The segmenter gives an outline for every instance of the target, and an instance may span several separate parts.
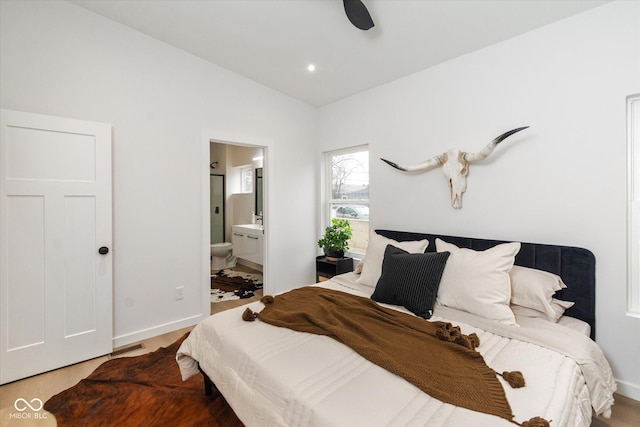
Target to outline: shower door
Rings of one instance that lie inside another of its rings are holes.
[[[210,241],[212,244],[225,242],[225,179],[224,175],[220,175],[210,174]]]

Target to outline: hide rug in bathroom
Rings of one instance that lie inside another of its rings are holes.
[[[250,273],[229,269],[224,269],[211,276],[211,302],[217,302],[249,298],[253,297],[255,290],[262,289],[263,283],[262,275],[257,273]]]

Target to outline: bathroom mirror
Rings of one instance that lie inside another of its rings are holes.
[[[264,216],[263,203],[263,168],[255,168],[255,209],[256,215]],[[264,218],[263,221],[264,224]]]

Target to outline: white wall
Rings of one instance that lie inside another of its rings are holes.
[[[360,94],[320,109],[320,151],[366,143],[370,146],[371,227],[579,246],[591,249],[597,258],[597,339],[611,363],[622,393],[640,400],[640,319],[625,316],[626,280],[626,186],[625,95],[640,92],[640,2],[615,2]],[[377,160],[380,156],[408,165],[455,147],[475,152],[504,131],[524,125],[532,127],[503,142],[487,161],[471,166],[462,210],[456,211],[450,205],[448,186],[440,169],[421,174],[404,174]]]
[[[1,1],[0,90],[2,108],[111,123],[113,128],[114,274],[114,321],[115,345],[121,345],[194,323],[208,311],[209,303],[203,297],[208,287],[208,220],[203,217],[208,208],[203,202],[209,169],[207,136],[227,135],[231,142],[267,141],[270,171],[266,184],[273,190],[268,197],[272,211],[267,226],[267,235],[271,266],[266,273],[266,290],[271,293],[296,284],[312,282],[315,251],[315,174],[309,166],[314,160],[311,148],[315,135],[315,110],[284,95],[66,2],[52,1]],[[174,300],[174,290],[177,285],[185,286],[183,300]],[[296,210],[287,209],[288,197],[296,198]]]

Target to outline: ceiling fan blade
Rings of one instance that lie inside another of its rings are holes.
[[[373,27],[374,23],[366,7],[361,0],[343,0],[344,8],[347,16],[351,23],[356,27],[362,30],[367,30]]]

